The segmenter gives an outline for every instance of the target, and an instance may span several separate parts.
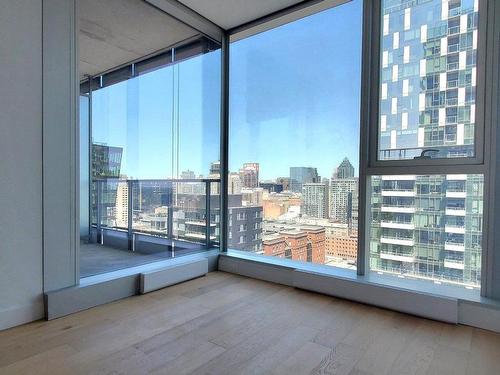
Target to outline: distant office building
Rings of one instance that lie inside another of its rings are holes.
[[[340,165],[337,167],[334,173],[334,177],[338,179],[344,179],[353,178],[354,176],[354,168],[350,162],[348,158],[344,158]]]
[[[330,219],[336,222],[352,224],[354,227],[357,222],[357,214],[353,209],[358,206],[358,178],[338,179],[332,178],[330,189]]]
[[[228,176],[228,194],[241,194],[242,186],[243,188],[240,176],[238,173],[230,173]]]
[[[296,207],[300,208],[301,202],[299,195],[287,192],[280,193],[271,193],[263,196],[263,202],[264,218],[270,220],[278,219],[282,215],[288,212],[291,207]]]
[[[99,144],[92,144],[92,161],[91,168],[92,182],[90,196],[92,211],[93,222],[100,221],[102,225],[113,227],[126,227],[128,218],[128,212],[126,208],[128,198],[123,195],[127,193],[127,187],[126,183],[118,183],[104,180],[116,179],[120,179],[123,148],[119,147],[115,147]],[[102,217],[97,218],[98,211]],[[96,208],[100,204],[100,211]]]
[[[194,172],[190,170],[186,170],[186,171],[181,172],[181,179],[195,179],[196,177],[195,173]]]
[[[294,192],[301,193],[302,191],[302,185],[306,183],[320,183],[320,178],[316,168],[308,167],[290,167],[290,190]]]
[[[257,188],[259,185],[259,163],[244,163],[242,168],[240,168],[239,173],[243,188]]]
[[[211,165],[210,169],[209,174],[213,176],[220,176],[220,172],[221,168],[220,161],[215,161],[217,162],[212,162]]]
[[[180,182],[173,184],[173,188],[180,194],[204,194],[205,190],[205,183],[201,182]],[[187,180],[195,180],[197,175],[192,171],[188,170],[181,173],[180,179]]]
[[[282,186],[282,190],[285,191],[289,191],[290,189],[290,178],[288,177],[279,177],[275,180],[277,184]]]
[[[121,182],[117,183],[116,194],[115,214],[114,216],[115,222],[114,226],[120,228],[127,228],[128,222],[128,194],[129,194],[127,182]]]
[[[243,206],[262,206],[263,200],[263,196],[264,190],[261,188],[252,188],[254,189],[243,188],[241,191],[242,198],[242,202]]]
[[[328,205],[329,198],[328,185],[321,183],[306,183],[302,185],[302,197],[303,201],[302,206],[302,210],[303,214],[316,218],[328,218],[329,203]]]
[[[270,193],[279,193],[283,191],[283,185],[276,182],[270,181],[259,182],[259,186],[265,190]]]
[[[92,178],[96,179],[119,178],[120,176],[123,148],[97,144],[92,144]]]
[[[358,190],[358,178],[354,176],[354,169],[349,160],[346,157],[335,170],[331,179],[330,188],[329,206],[330,204],[329,213],[330,219],[336,222],[345,223],[355,228],[357,227]]]
[[[263,209],[264,219],[269,220],[273,220],[277,219],[288,211],[289,205],[287,199],[280,200],[276,199],[263,199]]]

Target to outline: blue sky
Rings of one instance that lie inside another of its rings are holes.
[[[361,0],[355,1],[231,44],[230,89],[230,170],[235,171],[245,162],[260,162],[261,179],[270,179],[288,175],[290,166],[316,166],[322,177],[330,177],[334,168],[347,156],[358,170],[361,39]],[[164,178],[187,169],[203,174],[207,173],[211,161],[218,160],[219,141],[220,52],[216,51],[95,92],[93,103],[93,141],[124,147],[123,172],[136,178]],[[174,142],[174,163],[172,166],[172,122],[180,124],[179,144]]]

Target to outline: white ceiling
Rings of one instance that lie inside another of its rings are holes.
[[[295,4],[302,2],[302,0],[178,0],[183,4],[192,9],[224,29],[229,29],[243,24]]]
[[[142,1],[138,0],[79,0],[79,43],[80,77],[87,75],[95,75],[145,56],[198,34],[197,31],[180,22]]]

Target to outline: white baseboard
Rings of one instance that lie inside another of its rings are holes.
[[[209,270],[207,258],[194,261],[186,262],[147,272],[141,273],[140,278],[140,286],[139,290],[141,294],[143,294],[196,278],[206,275]]]
[[[489,303],[481,303],[465,301],[459,301],[459,323],[500,333],[500,308],[497,302]]]
[[[44,307],[43,302],[40,296],[40,301],[27,305],[20,306],[4,310],[0,310],[0,330],[2,330],[10,328],[44,318]]]
[[[452,323],[458,323],[458,299],[449,297],[426,293],[422,293],[411,290],[366,282],[357,278],[340,277],[298,269],[294,267],[271,264],[256,260],[233,257],[229,255],[220,255],[219,260],[219,270],[268,281],[338,297],[427,318]]]

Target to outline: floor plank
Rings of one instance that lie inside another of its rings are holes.
[[[479,329],[441,323],[244,277],[214,271],[206,276],[145,295],[124,299],[49,322],[40,321],[0,332],[0,374],[180,374],[247,375],[265,374],[408,375],[458,374],[477,375],[497,374],[500,367],[500,335]]]

